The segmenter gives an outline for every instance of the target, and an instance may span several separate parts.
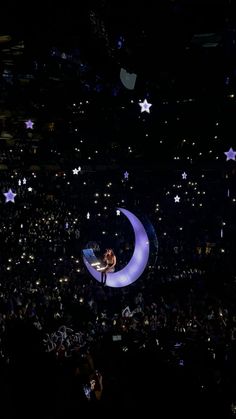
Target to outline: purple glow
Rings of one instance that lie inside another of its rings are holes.
[[[127,171],[124,173],[124,177],[127,181],[129,177],[129,173]]]
[[[227,158],[226,161],[231,160],[235,160],[235,157],[236,153],[232,148],[232,147],[226,152],[223,153],[225,154]]]
[[[188,173],[184,172],[182,174],[182,179],[186,180],[187,178],[187,174]]]
[[[127,217],[131,224],[133,228],[135,236],[135,245],[134,252],[129,262],[124,268],[119,271],[112,273],[108,273],[107,276],[106,285],[112,287],[122,287],[127,286],[136,281],[140,277],[144,270],[148,262],[149,256],[149,240],[146,232],[142,224],[139,220],[134,214],[127,210],[123,208],[116,208],[120,211]],[[98,271],[89,264],[85,257],[83,257],[84,262],[88,270],[93,277],[99,282],[101,282],[101,272]]]
[[[153,105],[150,103],[148,103],[146,99],[144,101],[139,103],[139,105],[141,108],[141,113],[144,112],[150,113],[150,107]]]
[[[33,122],[30,120],[26,121],[25,120],[26,128],[29,129],[33,129],[34,122]]]
[[[15,196],[18,194],[13,193],[11,189],[10,188],[8,192],[4,193],[4,195],[6,199],[5,203],[9,202],[13,202],[14,204],[15,200],[14,202]]]

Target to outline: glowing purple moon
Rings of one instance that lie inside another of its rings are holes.
[[[149,256],[149,252],[150,246],[148,237],[143,225],[140,221],[134,214],[127,210],[123,208],[116,208],[119,210],[127,217],[131,224],[133,228],[135,237],[135,245],[133,254],[130,260],[126,266],[122,269],[113,273],[108,273],[107,276],[106,285],[112,287],[122,287],[127,286],[136,281],[140,277],[144,270],[148,262]],[[93,277],[99,282],[101,282],[101,273],[91,266],[84,256],[83,258],[84,262],[88,270]]]

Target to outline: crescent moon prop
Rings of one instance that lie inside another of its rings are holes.
[[[127,286],[136,281],[140,277],[144,270],[147,264],[149,257],[149,250],[150,246],[148,237],[144,227],[140,220],[131,212],[123,208],[116,208],[119,210],[127,217],[131,224],[133,228],[135,237],[135,245],[133,254],[130,260],[126,266],[122,269],[113,273],[107,273],[106,285],[112,287],[117,288]],[[101,273],[91,266],[83,255],[83,259],[86,266],[91,275],[99,282],[101,282]]]

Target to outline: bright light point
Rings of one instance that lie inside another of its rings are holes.
[[[186,180],[185,179],[187,178],[187,174],[188,173],[184,172],[182,174],[182,179]]]
[[[120,210],[116,210],[116,215],[119,216],[120,216]]]

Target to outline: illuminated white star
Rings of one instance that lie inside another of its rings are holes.
[[[124,177],[127,181],[129,177],[129,173],[127,171],[124,173]]]
[[[231,160],[235,160],[235,157],[236,153],[232,148],[232,147],[226,152],[223,153],[227,156],[227,157],[226,161]]]
[[[88,219],[90,219],[90,213],[88,211],[86,217]]]
[[[21,180],[19,178],[18,183],[18,185],[21,186]]]
[[[120,210],[116,210],[116,215],[119,216],[120,214]]]
[[[10,188],[8,192],[4,193],[4,195],[6,199],[5,203],[9,202],[13,202],[14,204],[15,200],[14,202],[15,196],[18,194],[13,193],[11,189]]]
[[[23,181],[22,181],[24,185],[25,185],[27,181],[26,178],[23,178]]]
[[[187,174],[188,173],[184,172],[182,174],[182,179],[186,179],[187,178]]]
[[[174,198],[175,203],[179,203],[180,202],[180,198],[177,194]]]
[[[79,165],[79,167],[72,170],[74,175],[78,175],[79,172],[81,172],[81,168]]]
[[[139,105],[141,108],[141,113],[144,112],[150,113],[150,107],[153,105],[150,103],[148,103],[146,99],[144,101],[139,103]]]
[[[29,129],[33,129],[34,122],[33,122],[30,120],[26,121],[25,120],[26,128]]]
[[[32,187],[28,187],[28,191],[31,192],[32,192],[33,188],[32,190]]]

